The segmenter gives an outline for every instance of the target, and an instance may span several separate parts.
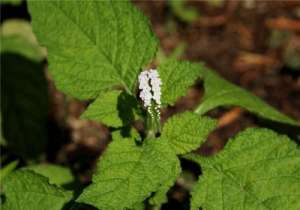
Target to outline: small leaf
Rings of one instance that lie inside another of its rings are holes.
[[[120,127],[122,124],[122,122],[118,115],[118,111],[117,106],[118,102],[118,98],[121,92],[122,91],[111,91],[99,96],[86,110],[81,116],[82,119],[87,119],[92,120],[103,123],[110,126],[116,127]]]
[[[93,183],[85,189],[83,193],[79,197],[78,201],[90,204],[100,209],[122,209],[131,208],[138,203],[142,202],[154,192],[160,189],[160,186],[169,182],[169,178],[179,169],[179,161],[174,152],[170,149],[168,144],[164,141],[160,139],[147,140],[142,146],[136,146],[132,139],[123,139],[121,140],[115,140],[109,145],[108,149],[99,161],[99,165],[95,174],[93,177]]]
[[[2,183],[3,179],[11,173],[17,166],[19,162],[20,161],[16,160],[14,161],[13,161],[4,166],[2,166],[2,168],[0,170],[0,184]]]
[[[164,126],[161,138],[166,139],[174,150],[176,154],[184,154],[196,149],[205,141],[208,135],[216,126],[216,121],[211,119],[207,117],[200,117],[196,114],[191,112],[184,112],[183,114],[179,114],[172,117],[168,120]]]
[[[41,45],[46,46],[49,54],[49,69],[55,81],[57,87],[64,92],[81,99],[88,99],[95,98],[100,93],[116,86],[121,86],[126,89],[128,93],[133,93],[138,74],[143,66],[150,62],[156,52],[157,40],[153,34],[149,27],[149,22],[141,12],[128,1],[62,1],[54,0],[52,1],[29,1],[29,10],[32,17],[32,25],[35,32]]]
[[[229,142],[221,152],[215,156],[211,157],[203,157],[193,154],[187,156],[187,158],[195,161],[200,164],[203,172],[203,176],[201,176],[196,186],[193,187],[191,205],[193,210],[201,207],[206,210],[233,209],[231,210],[260,209],[289,210],[300,209],[300,202],[299,198],[300,192],[300,152],[299,147],[286,136],[276,134],[275,132],[265,129],[252,128],[240,133],[237,137],[233,138]]]
[[[180,96],[184,96],[187,92],[188,88],[194,84],[196,80],[200,75],[202,66],[201,64],[197,64],[185,61],[168,60],[160,66],[159,66],[158,70],[162,81],[162,101],[163,105],[173,105]]]
[[[31,25],[28,21],[20,20],[15,20],[11,19],[13,20],[8,20],[4,22],[1,26],[1,53],[16,53],[21,55],[25,57],[30,60],[38,62],[43,60],[46,56],[46,52],[44,48],[41,48],[37,42],[36,38],[32,31]]]
[[[192,22],[199,18],[200,14],[199,13],[194,7],[190,6],[186,6],[186,0],[170,0],[169,3],[173,13],[180,19],[183,21],[190,22]]]
[[[46,129],[46,125],[48,110],[47,85],[44,73],[43,65],[16,54],[2,53],[1,56],[1,103],[2,123],[3,135],[10,150],[26,159],[38,159],[44,153],[47,139]]]
[[[195,111],[197,113],[202,115],[208,111],[220,106],[239,106],[264,118],[272,120],[277,122],[286,123],[293,125],[300,125],[299,123],[291,119],[270,106],[257,97],[244,90],[237,86],[225,80],[220,77],[215,73],[209,69],[205,69],[201,74],[203,75],[204,81],[205,94],[201,104],[199,106]]]
[[[134,120],[134,116],[133,109],[137,107],[137,103],[135,98],[131,96],[124,92],[114,90],[116,91],[111,91],[101,95],[94,101],[82,115],[81,118],[86,119],[97,121],[113,127],[120,127],[123,125],[125,126]]]
[[[48,210],[61,210],[66,203],[70,201],[72,197],[72,193],[64,190],[61,188],[54,185],[49,184],[48,179],[44,177],[29,170],[19,170],[9,175],[9,176],[4,179],[3,186],[4,191],[6,199],[3,206],[3,210],[41,210],[39,209]]]
[[[69,168],[57,165],[51,164],[41,164],[37,165],[32,165],[25,168],[33,171],[36,173],[46,177],[49,179],[49,183],[52,184],[60,185],[60,186],[69,184],[73,182],[74,181],[74,177],[72,173]]]

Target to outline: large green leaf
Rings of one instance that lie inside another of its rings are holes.
[[[48,110],[47,85],[43,69],[43,65],[41,63],[37,63],[17,54],[1,53],[1,103],[2,123],[3,135],[6,141],[6,144],[10,150],[26,159],[35,159],[41,156],[45,150],[47,133],[46,135],[46,125]]]
[[[137,107],[137,103],[136,99],[123,91],[119,91],[115,90],[116,91],[111,91],[100,95],[87,109],[82,115],[81,118],[86,119],[92,120],[103,123],[109,126],[115,127],[119,127],[123,125],[127,125],[134,120],[134,114],[133,109]]]
[[[3,206],[3,210],[41,210],[39,209],[48,210],[61,210],[66,203],[70,201],[72,197],[72,193],[64,190],[61,188],[54,185],[49,184],[48,179],[44,177],[29,170],[20,170],[13,173],[6,177],[3,183],[3,188],[5,195],[5,202]]]
[[[32,17],[32,25],[35,32],[41,45],[46,46],[48,50],[49,68],[57,86],[61,90],[71,95],[82,99],[95,98],[100,92],[120,85],[130,93],[132,93],[138,74],[143,66],[150,62],[156,51],[157,41],[148,26],[148,21],[143,14],[136,9],[132,4],[126,1],[62,1],[55,0],[51,1],[29,1],[29,10]]]
[[[211,119],[207,117],[200,117],[196,114],[191,112],[184,112],[184,113],[176,115],[168,120],[164,126],[161,138],[166,139],[170,145],[174,150],[176,154],[184,154],[193,150],[197,149],[206,139],[208,135],[216,126],[216,121]]]
[[[202,166],[203,174],[194,188],[193,187],[191,205],[193,210],[201,207],[205,210],[217,210],[221,209],[240,210],[252,209],[259,210],[264,210],[268,209],[277,210],[291,210],[300,209],[300,152],[299,147],[286,136],[276,134],[275,132],[265,129],[252,128],[248,129],[229,141],[224,150],[215,156],[211,157],[202,157],[198,155],[187,155],[188,158],[197,162]]]
[[[203,67],[201,64],[197,64],[185,61],[168,60],[164,63],[160,65],[158,69],[162,82],[162,105],[173,105],[180,96],[184,96],[187,92],[188,88],[194,84],[196,79],[199,77]]]
[[[257,97],[235,85],[223,79],[211,70],[202,68],[202,76],[204,80],[205,95],[201,103],[195,112],[202,115],[208,111],[220,106],[239,106],[264,118],[283,123],[286,123],[299,126],[299,123],[291,119],[270,106]]]
[[[134,141],[131,139],[123,139],[119,140],[114,140],[109,146],[107,150],[100,160],[91,185],[87,187],[77,201],[93,205],[101,209],[111,209],[109,210],[131,208],[138,203],[142,202],[154,192],[161,189],[160,186],[163,185],[168,184],[171,177],[178,173],[179,165],[179,161],[172,149],[169,146],[166,141],[159,139],[154,139],[148,140],[141,146],[136,146]]]
[[[37,165],[33,165],[26,167],[26,168],[46,177],[49,179],[49,183],[52,184],[61,185],[59,186],[71,184],[75,179],[70,169],[69,168],[58,165],[50,164],[39,164]]]

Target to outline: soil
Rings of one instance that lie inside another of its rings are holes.
[[[196,62],[201,61],[228,80],[250,91],[290,117],[300,121],[300,68],[289,65],[285,53],[292,48],[293,52],[300,52],[300,1],[248,1],[236,1],[230,0],[216,6],[203,1],[188,1],[188,5],[197,9],[201,16],[192,22],[183,22],[174,12],[167,1],[133,1],[150,19],[153,30],[159,38],[162,50],[166,55],[170,55],[176,47],[184,43],[186,49],[177,57]],[[49,142],[47,161],[70,166],[83,184],[88,184],[98,158],[105,149],[110,140],[109,129],[103,125],[93,122],[79,119],[80,115],[88,104],[66,96],[55,88],[51,78],[48,74],[50,102],[49,121]],[[233,136],[239,131],[251,126],[266,125],[266,123],[246,111],[236,107],[230,108],[220,108],[209,112],[210,116],[218,118],[219,124],[217,130],[210,135],[208,141],[200,148],[196,152],[206,155],[213,155],[222,149],[229,138]],[[175,113],[194,108],[201,100],[203,93],[203,87],[201,81],[189,90],[187,96],[179,99],[175,106],[162,111],[164,120]],[[188,197],[187,190],[178,182],[169,193],[169,203],[163,206],[163,209],[188,209]],[[23,18],[29,18],[24,2],[22,6],[9,8],[10,13],[1,14],[1,22],[6,19],[23,14]],[[202,172],[198,167],[191,163],[183,161],[182,166],[194,174],[198,174]],[[272,37],[276,34],[289,34],[284,39]]]

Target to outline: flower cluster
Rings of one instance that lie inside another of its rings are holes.
[[[160,113],[159,110],[161,103],[161,81],[158,74],[157,70],[153,69],[152,69],[141,72],[139,76],[139,81],[140,97],[144,103],[144,107],[148,109],[149,113],[153,116],[153,114],[151,110],[151,105],[152,99],[155,103],[154,108],[158,114],[159,117]]]

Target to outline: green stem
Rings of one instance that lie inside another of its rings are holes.
[[[147,111],[146,122],[146,138],[155,138],[157,133],[159,133],[161,131],[160,118],[159,114],[158,114],[154,108],[153,104],[151,107],[151,112],[153,113],[152,117],[149,112],[150,111]]]

